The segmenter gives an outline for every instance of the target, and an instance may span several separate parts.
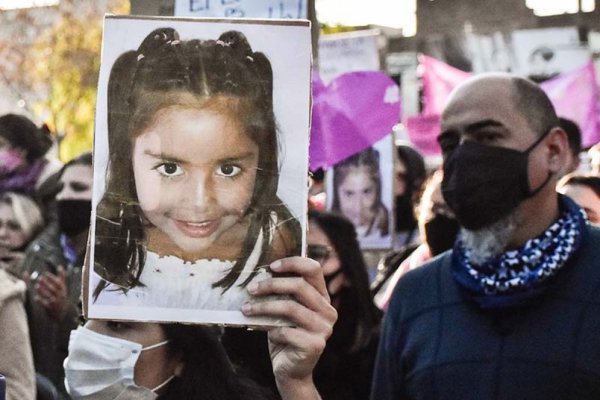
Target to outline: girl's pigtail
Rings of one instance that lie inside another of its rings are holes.
[[[110,148],[107,183],[105,193],[97,207],[95,244],[94,271],[104,279],[94,290],[93,296],[95,300],[109,283],[114,283],[125,290],[139,283],[141,268],[145,260],[143,227],[139,207],[134,203],[135,195],[135,185],[132,179],[133,173],[131,165],[122,161],[130,159],[131,147],[128,135],[131,101],[132,85],[138,65],[142,58],[137,52],[131,51],[123,54],[116,60],[112,67],[108,85],[107,97],[108,117],[108,148]],[[129,180],[123,183],[123,178],[128,176]]]

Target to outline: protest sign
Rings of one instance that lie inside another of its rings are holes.
[[[306,221],[309,111],[310,103],[310,24],[306,21],[220,20],[108,16],[105,23],[97,105],[94,154],[94,190],[86,304],[87,315],[91,318],[165,322],[169,321],[242,325],[281,325],[289,322],[245,317],[239,310],[248,297],[247,284],[271,277],[266,266],[275,259],[303,253]]]
[[[336,77],[344,73],[358,71],[376,71],[380,70],[380,62],[377,42],[380,34],[378,30],[367,30],[348,33],[343,33],[323,35],[319,38],[319,71],[321,79],[327,83]]]
[[[175,0],[175,16],[186,16],[220,18],[256,18],[279,19],[307,19],[307,8],[308,0]]]
[[[361,249],[384,249],[392,247],[393,219],[393,176],[394,168],[393,159],[394,145],[392,135],[387,135],[372,146],[343,160],[327,171],[327,208],[332,211],[343,214],[352,222],[356,229]]]

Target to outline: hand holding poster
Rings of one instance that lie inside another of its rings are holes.
[[[94,219],[91,254],[93,269],[89,279],[88,313],[91,318],[271,325],[277,321],[245,318],[239,310],[248,297],[247,285],[272,276],[265,266],[276,259],[301,253],[305,222],[307,150],[309,112],[310,34],[308,22],[285,23],[171,19],[106,17],[96,125]],[[287,147],[296,149],[294,153],[278,154]],[[295,42],[294,51],[285,49]]]

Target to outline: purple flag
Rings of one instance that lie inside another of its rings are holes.
[[[313,89],[312,119],[310,149],[310,169],[327,168],[336,164],[348,157],[365,149],[392,132],[393,127],[400,119],[400,100],[399,89],[395,82],[382,72],[369,71],[367,72],[352,72],[341,75],[325,86],[317,74],[313,74]]]
[[[581,67],[561,74],[552,79],[539,84],[551,100],[559,116],[571,119],[579,125],[582,133],[582,146],[587,147],[600,142],[600,113],[598,109],[598,84],[593,63],[591,61]],[[461,71],[433,58],[426,56],[420,56],[420,66],[423,78],[423,87],[425,108],[422,114],[407,119],[406,125],[411,141],[426,154],[439,154],[439,148],[436,139],[439,132],[439,123],[436,122],[451,91],[462,82],[473,74]]]
[[[540,84],[543,89],[550,98],[559,116],[568,118],[574,121],[579,125],[582,135],[582,147],[588,147],[600,142],[600,127],[598,123],[599,114],[598,109],[598,84],[593,63],[591,61],[583,66],[574,70],[559,75]]]
[[[441,154],[441,150],[437,140],[440,133],[440,125],[441,119],[439,114],[434,114],[428,115],[420,114],[406,119],[406,127],[410,140],[423,156],[436,155]]]
[[[441,114],[448,98],[453,89],[471,76],[471,73],[462,71],[434,58],[424,55],[419,55],[419,68],[422,76],[423,94],[423,101],[424,105],[422,114],[429,115]]]

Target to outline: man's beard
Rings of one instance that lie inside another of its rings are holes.
[[[475,231],[469,230],[462,228],[460,233],[462,241],[465,247],[469,252],[469,261],[475,265],[481,265],[488,261],[497,257],[505,251],[518,225],[516,213],[514,211],[491,225]]]

